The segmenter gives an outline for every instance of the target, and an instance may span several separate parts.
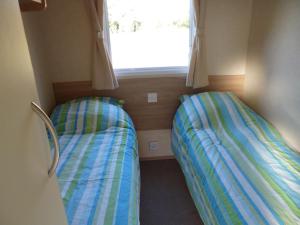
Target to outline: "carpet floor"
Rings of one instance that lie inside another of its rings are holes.
[[[184,177],[180,167],[176,160],[141,161],[141,200],[140,217],[141,225],[203,225],[186,185]]]

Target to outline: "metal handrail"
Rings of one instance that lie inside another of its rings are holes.
[[[48,172],[49,177],[52,177],[55,172],[56,169],[59,161],[59,145],[58,140],[55,129],[52,122],[48,116],[39,105],[38,106],[35,102],[31,102],[31,106],[34,112],[36,112],[38,115],[43,121],[48,129],[50,133],[53,138],[54,146],[54,154],[52,163]]]

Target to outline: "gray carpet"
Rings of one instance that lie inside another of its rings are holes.
[[[185,183],[184,177],[179,165],[176,160],[161,160],[157,161],[145,161],[141,162],[141,200],[140,217],[141,225],[201,225],[203,224],[199,216],[195,206]]]

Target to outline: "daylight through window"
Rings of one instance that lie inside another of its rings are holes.
[[[111,50],[112,54],[113,69],[159,68],[178,67],[187,67],[189,58],[190,44],[190,2],[186,0],[107,0]]]

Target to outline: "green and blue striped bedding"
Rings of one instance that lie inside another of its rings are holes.
[[[254,224],[300,224],[300,154],[288,147],[288,146],[278,132],[267,122],[239,100],[236,96],[230,93],[211,92],[185,97],[175,116],[172,133],[172,148],[182,168],[191,194],[200,215],[205,224]]]
[[[139,161],[138,157],[136,133],[132,121],[128,115],[119,104],[119,102],[111,98],[95,97],[87,97],[74,100],[58,106],[53,111],[51,118],[57,132],[61,149],[61,153],[59,164],[56,172],[68,221],[70,225],[139,225],[139,204],[140,182]]]

